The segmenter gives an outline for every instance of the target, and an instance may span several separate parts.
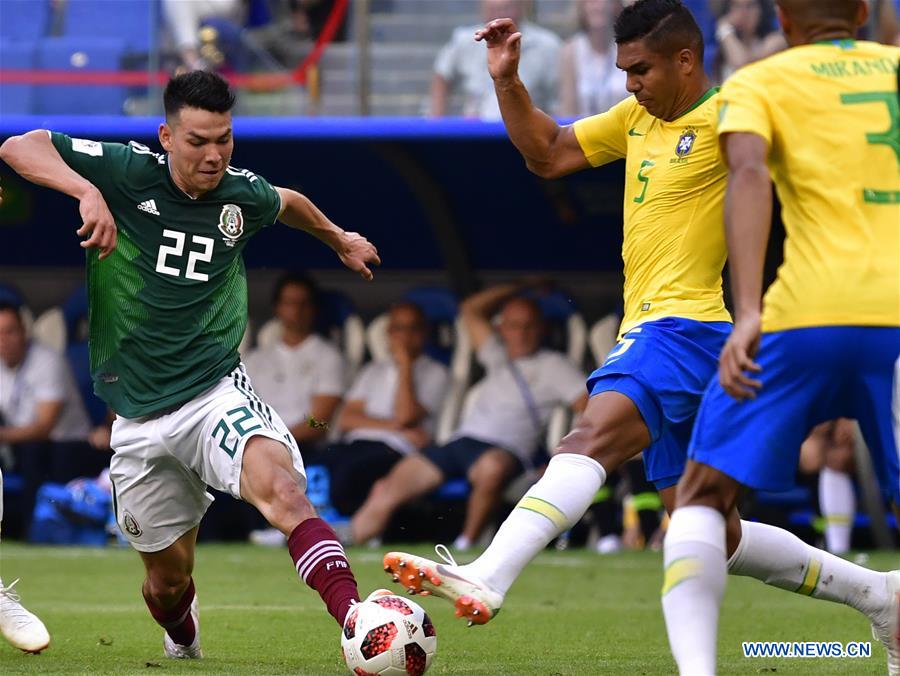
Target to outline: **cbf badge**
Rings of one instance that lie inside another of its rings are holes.
[[[683,158],[689,154],[692,150],[698,133],[692,128],[688,128],[679,138],[676,148],[676,154],[679,158]]]
[[[243,233],[243,219],[240,207],[234,204],[225,204],[220,214],[218,227],[220,231],[224,236],[223,240],[227,246],[233,247]]]

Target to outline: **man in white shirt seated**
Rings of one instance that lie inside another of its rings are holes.
[[[342,443],[329,449],[327,462],[331,470],[331,497],[333,506],[346,515],[353,514],[363,502],[374,482],[386,475],[400,459],[430,444],[435,431],[437,417],[447,389],[449,374],[445,366],[423,353],[427,337],[427,321],[420,307],[412,302],[400,302],[389,310],[388,331],[390,358],[372,362],[364,367],[346,396],[347,401],[339,417],[338,424],[343,433]]]
[[[364,543],[381,535],[397,507],[432,491],[449,479],[466,478],[471,487],[463,531],[455,545],[464,549],[478,538],[497,504],[507,483],[525,468],[531,467],[553,407],[563,404],[580,414],[587,402],[583,373],[561,353],[541,348],[545,324],[535,301],[519,295],[526,286],[510,284],[487,289],[468,298],[461,306],[461,315],[479,361],[486,371],[476,400],[465,415],[458,430],[450,442],[406,457],[383,479],[376,482],[366,501],[351,521],[352,542]],[[492,323],[494,313],[502,307],[496,334]]]
[[[343,357],[338,349],[328,341],[314,332],[318,306],[318,287],[310,278],[298,273],[290,273],[281,277],[276,284],[273,296],[274,312],[282,330],[279,340],[272,345],[252,350],[243,361],[257,393],[280,415],[308,459],[311,447],[324,440],[330,423],[341,401],[345,385],[345,367]]]
[[[63,357],[50,348],[28,340],[22,318],[17,307],[10,304],[0,304],[0,447],[6,446],[12,449],[16,469],[22,476],[25,485],[20,526],[26,529],[33,510],[35,496],[40,485],[47,481],[63,483],[80,476],[96,476],[110,461],[109,449],[93,449],[88,442],[92,430],[90,421],[68,365]]]

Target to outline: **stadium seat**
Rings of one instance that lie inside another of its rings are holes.
[[[19,290],[14,286],[0,282],[0,303],[10,304],[18,308],[26,331],[30,336],[34,321],[34,316],[31,310],[27,305],[24,298]]]
[[[122,39],[106,38],[46,38],[39,42],[37,54],[37,67],[47,70],[82,71],[117,71],[120,67],[126,44]],[[35,94],[37,114],[121,115],[126,92],[124,87],[113,85],[56,85],[51,87],[39,87]]]
[[[616,314],[609,314],[597,321],[591,328],[588,340],[595,365],[598,367],[604,363],[607,355],[613,348],[617,341],[618,332],[621,320]]]
[[[32,113],[35,88],[33,84],[0,84],[0,115],[23,115]],[[34,68],[35,62],[35,44],[31,42],[15,42],[0,36],[0,66],[4,69],[12,69],[29,70]],[[0,8],[5,6],[5,2],[0,2]],[[0,27],[4,20],[0,15]]]
[[[107,416],[107,405],[94,394],[90,368],[87,326],[88,314],[88,300],[86,286],[80,286],[65,302],[62,307],[62,312],[66,330],[66,342],[65,355],[86,409],[93,424],[100,424]]]
[[[50,25],[50,11],[51,3],[47,0],[1,0],[0,5],[0,42],[8,40],[15,41],[32,42],[46,35]],[[4,67],[16,67],[7,64],[4,61]]]
[[[62,309],[58,307],[54,307],[47,310],[36,319],[32,328],[32,337],[42,344],[62,354],[65,350],[66,344],[66,329],[65,318]]]
[[[83,43],[93,42],[97,36],[115,36],[124,42],[124,51],[132,53],[146,53],[157,45],[160,21],[160,3],[155,0],[77,0],[67,0],[65,11],[63,36],[78,39]]]

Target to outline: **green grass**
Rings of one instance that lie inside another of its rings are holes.
[[[28,607],[40,615],[54,636],[50,650],[39,656],[27,656],[0,643],[0,674],[37,673],[72,674],[343,674],[337,625],[325,612],[317,595],[296,578],[286,552],[242,545],[200,546],[194,575],[201,601],[203,647],[208,658],[197,662],[173,662],[162,657],[161,631],[148,616],[139,591],[143,571],[137,555],[129,550],[30,547],[7,542],[1,547],[3,580],[22,579],[18,586]],[[438,628],[439,648],[432,674],[665,674],[674,673],[660,608],[661,558],[659,554],[641,553],[601,557],[586,551],[541,554],[514,586],[498,619],[485,627],[469,628],[452,617],[450,606],[437,599],[421,599]],[[871,659],[744,659],[739,649],[743,640],[820,641],[871,641],[867,621],[853,610],[763,587],[756,581],[733,577],[729,582],[720,629],[719,660],[721,674],[777,673],[782,674],[884,674],[883,647],[873,644]],[[380,567],[380,554],[369,549],[349,552],[363,594],[388,582]],[[870,565],[881,570],[896,564],[894,555],[873,555]]]

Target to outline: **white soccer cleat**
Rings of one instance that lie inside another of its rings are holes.
[[[21,605],[19,595],[13,588],[19,580],[17,579],[5,588],[0,580],[0,632],[12,646],[28,653],[39,653],[49,646],[50,636],[43,622],[36,616]]]
[[[441,544],[434,548],[436,553],[447,562],[442,564],[419,556],[401,552],[390,552],[384,556],[384,570],[397,582],[404,586],[410,594],[418,594],[423,596],[434,595],[450,601],[456,609],[456,616],[465,618],[470,626],[477,624],[485,624],[495,617],[500,610],[504,596],[468,573],[458,566],[448,552],[442,553],[440,548],[447,549]]]
[[[165,654],[168,658],[177,659],[198,659],[203,657],[202,651],[200,647],[200,638],[199,607],[197,594],[195,595],[190,608],[190,614],[193,619],[195,628],[195,637],[193,642],[188,646],[177,644],[171,639],[167,632],[164,631],[164,648]]]
[[[887,574],[887,585],[890,598],[888,607],[883,610],[881,618],[872,622],[872,631],[873,637],[881,642],[885,647],[887,655],[888,676],[900,676],[900,571],[892,571]]]

